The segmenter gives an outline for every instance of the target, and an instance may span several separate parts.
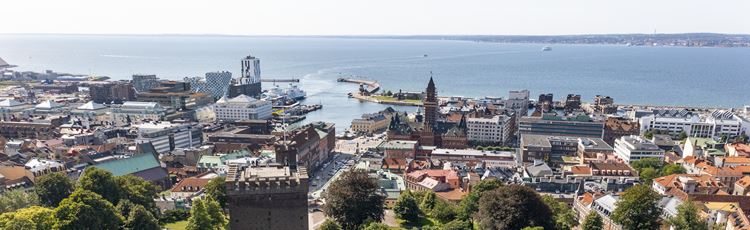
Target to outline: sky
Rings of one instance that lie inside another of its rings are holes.
[[[515,1],[495,0],[236,0],[232,1],[224,0],[2,0],[0,18],[0,33],[128,34],[216,34],[239,35],[551,35],[574,34],[655,33],[711,32],[716,33],[750,34],[750,0],[740,0],[519,0]]]

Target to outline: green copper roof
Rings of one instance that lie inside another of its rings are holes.
[[[128,158],[110,161],[95,165],[93,166],[110,172],[115,176],[127,175],[141,171],[157,167],[160,167],[160,163],[153,155],[149,154],[137,154],[139,155],[134,155]]]

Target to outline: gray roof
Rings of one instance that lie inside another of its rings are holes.
[[[533,177],[540,177],[548,175],[552,175],[552,170],[546,163],[539,161],[535,162],[534,161],[534,165],[526,167],[526,170],[529,175]]]
[[[544,135],[523,134],[521,136],[521,141],[522,145],[527,146],[540,147],[544,147],[551,148],[551,145],[548,138],[550,136]]]

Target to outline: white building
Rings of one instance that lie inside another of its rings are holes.
[[[665,151],[661,149],[656,145],[650,141],[639,136],[633,135],[628,136],[624,136],[620,138],[615,140],[615,145],[614,147],[615,155],[626,163],[630,163],[631,161],[638,160],[645,158],[657,158],[663,161]]]
[[[674,137],[679,136],[683,132],[691,137],[713,138],[717,138],[723,135],[730,137],[735,137],[743,133],[747,133],[747,127],[743,127],[744,120],[734,114],[730,111],[716,110],[710,113],[701,114],[683,109],[679,110],[669,109],[666,110],[658,109],[651,111],[652,114],[641,117],[639,121],[641,129],[641,133],[651,130],[656,130],[665,131]]]
[[[251,119],[267,119],[271,118],[272,108],[271,102],[255,99],[246,95],[240,95],[229,100],[225,97],[223,97],[216,102],[214,106],[214,110],[216,114],[216,119],[226,121],[233,121]]]
[[[242,68],[242,73],[239,84],[241,85],[248,84],[252,84],[260,82],[261,79],[260,60],[257,58],[250,55],[241,60]]]
[[[160,154],[168,153],[172,150],[179,148],[190,148],[200,146],[202,142],[202,132],[200,127],[189,124],[178,124],[167,122],[150,122],[146,123],[133,125],[131,126],[136,129],[138,136],[135,140],[136,144],[138,144],[150,142],[154,147],[156,151]]]
[[[506,99],[505,108],[514,110],[518,116],[526,116],[528,112],[530,92],[527,90],[522,90],[518,91],[509,91],[509,95],[507,101]]]
[[[125,101],[122,105],[114,107],[112,109],[113,120],[119,124],[128,123],[136,123],[145,120],[157,121],[165,117],[167,113],[167,109],[166,109],[156,102],[145,102]]]
[[[467,130],[467,137],[469,141],[473,141],[491,143],[504,143],[508,140],[510,133],[510,129],[512,125],[510,117],[502,115],[496,115],[491,118],[466,118]]]

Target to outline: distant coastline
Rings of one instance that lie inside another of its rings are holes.
[[[342,38],[365,39],[405,39],[428,40],[448,40],[505,43],[557,44],[591,44],[637,46],[669,46],[692,47],[750,47],[750,34],[695,33],[646,34],[591,34],[569,35],[243,35],[221,34],[89,34],[23,33],[0,33],[0,35],[29,35],[52,36],[152,36],[195,37],[232,37],[289,38]]]

